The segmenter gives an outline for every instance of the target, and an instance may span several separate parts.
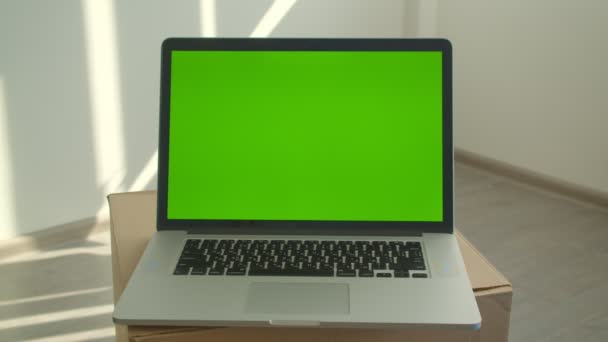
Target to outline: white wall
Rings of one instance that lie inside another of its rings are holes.
[[[604,98],[608,92],[608,49],[604,33],[608,32],[608,1],[522,0],[471,0],[449,1],[427,0],[282,0],[276,3],[272,0],[186,0],[182,1],[138,0],[11,0],[0,2],[0,214],[0,240],[84,218],[107,215],[104,195],[112,192],[156,187],[154,158],[157,144],[159,47],[164,37],[212,35],[225,36],[293,36],[362,37],[445,36],[453,40],[455,56],[455,135],[457,147],[608,193],[608,141],[604,133],[608,128],[608,117]]]
[[[403,34],[404,2],[399,0],[307,0],[291,1],[253,0],[244,1],[232,0],[211,1],[109,0],[11,0],[0,2],[0,161],[0,240],[89,217],[107,215],[105,195],[114,191],[135,190],[156,187],[154,156],[157,144],[160,41],[169,36],[199,36],[203,33],[225,36],[269,35],[274,36],[397,37]]]
[[[519,0],[462,0],[439,2],[437,21],[439,35],[449,38],[454,45],[455,143],[457,147],[569,182],[608,193],[608,65],[608,2],[601,0],[592,1],[550,0],[531,1]]]

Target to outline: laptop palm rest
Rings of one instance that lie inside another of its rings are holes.
[[[349,296],[348,285],[339,283],[330,284],[308,283],[254,282],[249,285],[246,307],[246,312],[250,313],[273,314],[349,314]]]

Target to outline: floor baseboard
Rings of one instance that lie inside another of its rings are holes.
[[[471,152],[456,148],[454,154],[455,158],[455,162],[463,164],[489,172],[542,190],[554,193],[585,203],[597,206],[608,211],[608,193],[603,192],[583,186],[565,181],[557,178],[519,167],[494,159]]]
[[[0,259],[4,259],[10,257],[20,254],[38,250],[43,250],[55,245],[72,242],[81,241],[85,239],[92,234],[109,230],[109,220],[106,218],[91,217],[51,227],[46,229],[31,233],[22,235],[9,239],[0,242]]]

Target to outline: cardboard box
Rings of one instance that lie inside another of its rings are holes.
[[[461,250],[482,317],[482,328],[478,331],[436,330],[362,329],[296,328],[242,328],[168,327],[117,326],[117,341],[150,342],[160,342],[177,341],[181,342],[198,341],[220,341],[224,342],[243,341],[257,342],[280,341],[298,342],[303,341],[371,341],[377,342],[400,341],[443,341],[447,342],[464,341],[498,342],[507,341],[512,297],[512,287],[506,278],[502,275],[465,239],[457,232]],[[114,295],[114,301],[118,299],[156,227],[156,193],[152,191],[113,194],[108,197],[110,207],[112,260]]]

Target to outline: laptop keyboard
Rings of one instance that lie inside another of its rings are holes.
[[[421,243],[416,241],[377,241],[293,240],[251,240],[187,239],[174,272],[175,275],[244,276],[291,276],[342,277],[415,278],[427,278],[427,273]]]

